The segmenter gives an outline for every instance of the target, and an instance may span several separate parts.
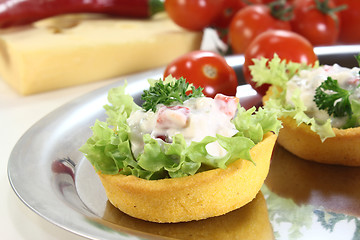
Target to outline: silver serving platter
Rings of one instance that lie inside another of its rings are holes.
[[[58,226],[81,236],[91,239],[134,239],[167,239],[171,238],[186,239],[205,239],[206,233],[214,231],[225,234],[220,236],[231,236],[226,234],[244,232],[242,228],[250,226],[241,221],[236,225],[230,223],[237,219],[248,217],[250,205],[221,217],[203,221],[177,224],[159,224],[146,222],[129,217],[113,207],[108,201],[104,189],[93,168],[78,149],[91,135],[90,128],[94,123],[96,119],[105,120],[106,116],[103,107],[107,102],[107,94],[108,90],[124,83],[124,78],[128,83],[127,90],[139,104],[142,90],[148,86],[147,78],[162,78],[163,68],[148,71],[123,77],[119,81],[78,98],[66,104],[47,115],[30,128],[19,140],[12,151],[8,164],[8,175],[11,186],[20,199],[31,209],[42,217]],[[321,197],[309,198],[305,201],[299,202],[293,193],[282,194],[272,187],[272,183],[276,182],[276,170],[271,169],[268,180],[262,189],[262,196],[266,200],[264,217],[271,226],[271,238],[282,239],[310,239],[309,235],[321,237],[329,235],[332,240],[339,236],[343,239],[356,239],[355,231],[360,231],[358,225],[357,211],[343,212],[323,205],[319,205],[317,201],[321,201]],[[360,44],[350,46],[326,47],[317,47],[316,51],[322,64],[338,62],[345,66],[357,66],[353,56],[360,52]],[[234,67],[239,77],[238,97],[243,105],[247,108],[260,103],[261,99],[249,85],[245,84],[241,76],[241,71],[244,57],[240,55],[226,58],[229,64]],[[284,158],[289,158],[300,170],[304,161],[295,158],[277,146],[274,152],[279,159],[273,159],[272,168],[276,168]],[[339,224],[334,224],[332,231],[325,227],[321,217],[327,215],[337,217]],[[320,166],[306,162],[304,168],[309,164],[320,172],[327,173],[332,170],[329,166]],[[314,194],[321,190],[308,187],[304,194]],[[348,196],[353,200],[354,204],[360,201],[356,194],[359,190],[354,189],[355,196]],[[342,172],[348,176],[348,168],[338,167],[335,172]],[[360,174],[360,170],[352,168],[353,175]],[[299,212],[307,216],[300,219]],[[353,209],[358,209],[359,205],[355,207],[349,203]],[[338,214],[343,214],[341,220]],[[263,227],[259,226],[259,232]]]

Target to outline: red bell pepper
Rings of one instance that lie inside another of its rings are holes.
[[[23,1],[15,0],[0,0],[0,28],[5,28],[13,26],[28,24],[38,20],[63,14],[76,13],[99,13],[131,18],[147,18],[156,13],[164,10],[163,0],[21,0]]]

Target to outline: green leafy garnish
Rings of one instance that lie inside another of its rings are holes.
[[[327,111],[329,115],[336,117],[342,117],[347,116],[351,117],[353,113],[349,97],[354,92],[347,90],[340,87],[337,80],[328,77],[324,82],[322,82],[320,86],[316,88],[314,98],[316,104],[319,109]],[[359,87],[360,85],[356,86]]]
[[[177,80],[171,76],[162,81],[161,79],[155,82],[150,86],[149,90],[145,90],[141,97],[144,102],[142,105],[142,108],[147,111],[149,110],[156,111],[156,107],[159,103],[168,106],[175,102],[182,103],[187,100],[194,97],[194,98],[203,96],[202,92],[203,88],[196,88],[188,83],[185,78],[182,77]]]

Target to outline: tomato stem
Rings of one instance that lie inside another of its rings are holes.
[[[322,13],[326,15],[329,15],[336,23],[338,26],[338,18],[336,14],[335,13],[346,9],[348,5],[344,4],[336,7],[330,7],[329,2],[329,0],[314,0],[317,9]]]
[[[164,0],[149,0],[149,12],[150,16],[151,16],[159,12],[161,12],[165,10],[164,7]]]
[[[330,14],[330,15],[337,12],[341,11],[347,8],[347,6],[346,4],[335,7],[330,7],[329,2],[329,0],[314,0],[316,5],[316,8],[321,12],[324,14]]]
[[[271,12],[271,15],[277,19],[284,21],[288,21],[292,19],[293,17],[293,7],[286,3],[286,1],[282,0],[276,0],[278,1],[274,1],[268,4],[269,7]]]

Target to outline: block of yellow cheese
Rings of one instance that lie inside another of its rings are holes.
[[[69,15],[43,20],[30,26],[13,28],[0,31],[0,76],[22,95],[26,95],[66,87],[106,79],[166,65],[175,58],[187,52],[201,48],[202,32],[189,32],[175,25],[163,12],[147,20],[112,18],[102,15]]]

